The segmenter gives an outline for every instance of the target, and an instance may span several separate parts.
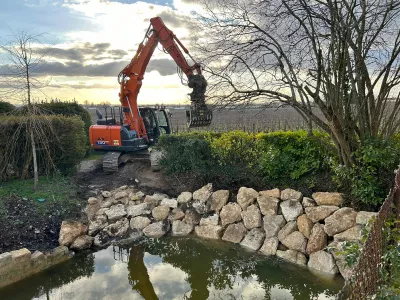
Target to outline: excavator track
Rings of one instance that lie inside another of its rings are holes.
[[[118,171],[119,163],[119,158],[121,154],[121,152],[108,152],[104,155],[103,160],[103,170],[105,174],[110,174],[114,173]]]

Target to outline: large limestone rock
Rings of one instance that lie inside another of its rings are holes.
[[[342,275],[345,280],[349,280],[353,273],[354,267],[357,265],[355,264],[351,266],[347,264],[345,255],[343,251],[343,247],[345,243],[346,242],[339,242],[335,241],[331,243],[327,246],[332,250],[330,252],[334,258],[337,266],[341,275]]]
[[[94,238],[90,236],[86,235],[82,235],[75,239],[75,241],[71,244],[70,248],[74,250],[81,250],[88,249],[91,247],[94,240]]]
[[[188,224],[195,225],[199,224],[201,218],[199,214],[195,211],[191,209],[188,209],[185,214],[183,221]]]
[[[186,224],[185,222],[178,220],[177,220],[172,223],[172,235],[175,236],[186,236],[190,234],[193,231],[194,227],[192,224]]]
[[[265,196],[264,194],[257,197],[257,201],[259,205],[261,212],[263,215],[268,216],[277,215],[279,204],[279,199],[274,197],[269,196]]]
[[[133,217],[139,216],[142,215],[146,215],[151,213],[151,211],[147,203],[140,203],[142,204],[134,205],[129,205],[127,208],[127,212],[128,216]]]
[[[312,198],[315,200],[318,205],[336,206],[340,206],[343,204],[344,200],[342,194],[334,192],[317,192],[312,194]]]
[[[359,211],[357,214],[356,219],[356,223],[361,225],[365,225],[369,223],[369,221],[378,215],[379,214],[375,212]]]
[[[282,250],[277,250],[276,252],[276,256],[288,261],[299,265],[306,266],[307,264],[307,260],[306,256],[302,253],[298,251],[292,250],[280,251]]]
[[[286,220],[286,221],[290,221],[297,220],[297,217],[303,214],[303,208],[300,202],[295,200],[286,200],[281,203],[280,206],[282,213]]]
[[[295,221],[291,221],[284,225],[283,227],[278,233],[278,240],[282,242],[282,240],[286,238],[289,234],[293,233],[293,232],[298,230],[297,222]]]
[[[96,216],[97,211],[102,207],[102,204],[99,199],[92,197],[88,199],[88,204],[85,209],[85,212],[88,218],[88,220],[94,220]]]
[[[88,235],[93,236],[95,235],[107,226],[109,224],[106,222],[106,218],[102,219],[103,218],[97,218],[97,219],[89,223],[89,226]]]
[[[259,227],[261,227],[262,223],[261,214],[259,208],[255,205],[249,205],[245,211],[242,211],[242,217],[244,224],[247,229],[251,229]]]
[[[281,228],[287,223],[282,215],[277,215],[275,216],[266,216],[263,218],[264,228],[266,238],[268,238],[276,236]]]
[[[231,224],[227,227],[222,237],[222,240],[234,243],[240,243],[243,239],[247,232],[247,230],[242,222],[238,222],[240,223]]]
[[[161,202],[160,206],[166,206],[172,208],[177,208],[178,204],[177,200],[176,199],[172,199],[164,198]]]
[[[179,203],[187,203],[192,200],[192,193],[190,192],[183,192],[178,196],[177,201]]]
[[[174,208],[171,213],[170,218],[173,221],[177,220],[181,220],[185,217],[185,213],[181,210],[183,209],[178,208]]]
[[[105,213],[107,216],[108,220],[113,221],[119,220],[127,215],[127,213],[123,204],[112,205],[107,211],[106,209]]]
[[[251,188],[243,187],[241,187],[238,192],[237,197],[237,202],[243,210],[244,209],[245,209],[255,201],[259,194],[258,193],[258,192]]]
[[[222,231],[222,227],[217,225],[218,226],[210,225],[206,225],[204,226],[196,226],[195,228],[195,232],[197,236],[208,239],[220,239],[221,237]]]
[[[156,196],[157,197],[154,197],[150,195],[146,195],[142,204],[146,204],[149,209],[152,209],[159,205],[159,204],[162,199],[160,199]]]
[[[330,236],[332,236],[336,234],[344,231],[356,225],[356,219],[357,213],[354,209],[346,207],[345,207],[336,211],[330,216],[325,219],[325,226],[324,228],[326,233]]]
[[[128,193],[125,191],[119,191],[121,192],[117,192],[114,197],[115,200],[118,200],[123,198],[128,197]]]
[[[353,268],[348,266],[348,265],[345,260],[346,259],[336,259],[335,262],[338,268],[339,272],[343,277],[346,281],[350,279],[353,273]]]
[[[210,203],[210,210],[212,211],[219,212],[222,208],[228,202],[229,196],[229,191],[227,190],[217,190],[219,191],[215,191],[211,196]]]
[[[265,233],[262,229],[258,228],[252,228],[247,234],[240,244],[244,247],[252,250],[256,251],[260,248],[263,243],[265,237]]]
[[[315,207],[307,207],[305,208],[305,212],[308,218],[314,223],[323,220],[339,209],[339,207],[335,206],[319,206]]]
[[[169,223],[164,221],[159,221],[161,222],[156,222],[149,225],[143,229],[143,233],[148,237],[153,238],[159,238],[165,235],[169,229]]]
[[[362,225],[357,225],[345,231],[338,234],[334,235],[334,241],[339,241],[337,242],[344,241],[361,241],[362,237]]]
[[[104,228],[104,231],[111,237],[123,237],[127,232],[129,228],[129,222],[127,218],[122,218],[124,219],[119,220],[115,223],[111,224]]]
[[[282,191],[281,192],[280,198],[285,201],[286,200],[290,200],[301,201],[303,196],[301,192],[291,189],[286,189]]]
[[[209,183],[198,190],[196,190],[193,194],[193,200],[202,202],[204,203],[208,201],[211,196],[213,187],[211,183]]]
[[[263,254],[266,255],[275,255],[279,244],[278,238],[274,237],[266,238],[263,245],[259,251]]]
[[[166,219],[167,218],[169,214],[170,208],[166,206],[160,206],[156,207],[152,210],[152,214],[153,218],[157,221],[161,221]]]
[[[208,204],[206,202],[202,202],[198,200],[197,200],[192,203],[192,207],[200,214],[204,214],[208,212],[209,211]]]
[[[339,272],[334,259],[331,254],[328,253],[324,251],[321,250],[310,254],[308,265],[309,268],[315,270],[319,272],[324,273],[331,275],[335,275]]]
[[[326,247],[327,243],[327,235],[324,230],[324,226],[322,224],[316,223],[313,228],[307,244],[307,249],[306,247],[307,254],[310,254],[317,251],[322,250]]]
[[[201,218],[200,222],[200,226],[207,225],[218,225],[219,221],[219,215],[217,214],[215,214],[210,216]]]
[[[88,232],[88,227],[80,222],[75,221],[71,220],[66,220],[62,222],[60,231],[59,236],[59,244],[62,246],[67,246],[71,245],[76,238],[82,235],[86,234],[87,230]]]
[[[102,195],[104,198],[108,198],[112,196],[112,193],[108,191],[104,191],[103,190]]]
[[[306,253],[307,240],[302,233],[298,231],[294,231],[286,237],[281,241],[283,245],[292,250],[301,251],[299,252]]]
[[[317,204],[315,200],[311,198],[307,197],[303,197],[303,199],[302,204],[304,208],[308,207],[312,207],[317,206]]]
[[[130,221],[130,228],[133,229],[141,230],[143,229],[151,223],[150,219],[148,217],[144,216],[135,216],[137,217],[133,217]]]
[[[297,222],[298,230],[307,238],[309,238],[311,233],[312,227],[313,229],[314,223],[306,216],[308,215],[304,214],[300,216],[299,216],[297,220]]]
[[[241,214],[242,210],[240,206],[236,203],[229,203],[223,207],[221,211],[220,215],[222,226],[224,226],[241,220],[242,218]]]
[[[280,190],[276,188],[274,189],[261,191],[259,192],[259,196],[269,197],[276,198],[280,198]]]

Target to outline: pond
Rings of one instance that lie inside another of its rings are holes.
[[[284,262],[276,257],[268,257],[247,251],[239,246],[219,241],[208,241],[192,238],[175,238],[170,237],[159,239],[145,239],[127,248],[112,247],[95,253],[78,255],[69,261],[3,289],[0,289],[0,300],[35,299],[66,299],[71,300],[110,299],[192,299],[196,300],[209,299],[334,299],[334,295],[339,291],[343,284],[343,280],[337,277],[333,279],[323,279],[316,276],[305,268]]]

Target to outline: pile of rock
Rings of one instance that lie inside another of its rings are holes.
[[[358,212],[348,207],[340,207],[343,203],[343,196],[338,193],[314,193],[311,198],[303,197],[302,193],[291,189],[280,190],[274,189],[259,192],[251,188],[241,187],[234,201],[229,202],[231,193],[227,190],[213,191],[211,183],[194,192],[183,192],[174,200],[163,194],[147,195],[130,187],[124,186],[112,192],[104,191],[96,197],[89,198],[86,212],[89,222],[88,226],[72,221],[63,222],[60,234],[60,244],[75,250],[108,246],[111,242],[118,243],[133,241],[143,235],[153,238],[160,238],[169,232],[173,236],[186,236],[194,232],[199,237],[210,239],[221,239],[228,242],[237,243],[248,249],[267,255],[275,255],[293,263],[306,266],[313,270],[332,275],[339,273],[348,278],[352,271],[347,267],[341,251],[345,241],[361,242],[363,227],[375,213],[365,212]]]

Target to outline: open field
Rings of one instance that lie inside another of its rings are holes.
[[[172,114],[172,123],[174,133],[187,132],[197,130],[208,130],[222,132],[233,130],[241,130],[249,132],[268,132],[280,130],[288,130],[307,129],[305,121],[294,109],[289,107],[281,108],[269,108],[265,109],[255,108],[248,108],[244,110],[232,110],[226,109],[213,111],[213,120],[211,125],[207,127],[188,129],[186,123],[186,116],[185,114],[186,108],[182,106],[169,108]],[[87,108],[92,118],[92,122],[95,123],[97,119],[95,108]],[[103,110],[99,108],[101,112]]]

